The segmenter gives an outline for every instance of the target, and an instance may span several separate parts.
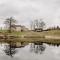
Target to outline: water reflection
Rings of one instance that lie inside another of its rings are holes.
[[[5,45],[5,47],[4,51],[6,54],[7,55],[13,57],[13,55],[17,52],[15,47],[16,45],[10,42],[9,44]]]
[[[37,45],[33,43],[31,43],[30,50],[32,52],[38,53],[42,54],[45,50],[46,46],[42,44],[37,44]]]
[[[59,48],[59,44],[56,44],[54,43],[53,45],[52,43],[46,43],[46,44],[40,42],[33,42],[33,43],[30,43],[30,45],[27,44],[26,42],[17,42],[17,43],[15,43],[10,41],[9,42],[7,42],[9,44],[5,45],[4,51],[7,57],[10,56],[11,57],[14,57],[12,60],[14,59],[15,60],[14,58],[18,58],[18,60],[35,60],[35,57],[37,58],[36,60],[38,60],[38,58],[39,58],[39,60],[40,60],[40,57],[38,57],[38,55],[40,56],[40,53],[42,57],[41,57],[41,60],[44,60],[43,57],[47,58],[46,60],[48,60],[48,57],[51,57],[52,60],[51,54],[52,55],[52,52],[54,52],[55,53],[54,51],[56,51],[56,54],[59,54],[59,52],[58,52],[60,49],[57,49],[57,46],[58,46],[58,48]],[[46,54],[48,57],[44,56],[44,54]],[[35,53],[35,55],[37,55],[37,57],[33,55]],[[17,48],[19,48],[18,50]],[[52,51],[53,48],[53,51]],[[24,59],[23,59],[24,56]],[[22,47],[24,47],[22,48]],[[45,51],[45,53],[44,52]],[[39,54],[37,55],[37,54]],[[21,56],[21,55],[23,55]],[[27,45],[27,46],[26,46]],[[25,46],[26,46],[26,47]],[[28,51],[29,50],[29,51]],[[56,50],[57,50],[57,51]],[[52,52],[51,52],[52,51]],[[17,52],[18,52],[18,53]],[[43,54],[44,53],[44,54]],[[49,55],[48,54],[49,54]],[[33,56],[33,57],[32,56]],[[32,58],[31,58],[32,57]],[[21,59],[20,59],[21,58]],[[31,58],[31,59],[30,58]]]
[[[16,55],[17,51],[16,49],[17,47],[20,48],[25,45],[20,43],[17,45],[21,45],[19,46],[20,47],[16,46],[16,43],[10,42],[6,45],[5,46],[4,53],[5,51],[6,55],[13,57],[15,53]],[[33,42],[35,43],[30,43],[30,52],[33,52],[37,54],[43,54],[44,50],[45,52],[46,47],[47,46],[42,43],[38,42]],[[55,45],[57,44],[49,44],[48,42],[49,45],[56,46],[57,46],[58,48],[59,44]]]
[[[53,45],[51,46],[55,46],[59,47],[60,45],[60,43],[45,43],[49,45],[49,46]]]
[[[5,54],[11,57],[15,56],[13,55],[17,53],[16,47],[17,49],[16,44],[16,43],[9,42],[6,46],[5,44],[5,49],[4,50]],[[45,50],[46,46],[44,44],[40,44],[30,43],[31,44],[30,47],[30,51],[35,53],[39,53],[42,54]],[[21,48],[20,46],[19,48]]]
[[[35,42],[35,43],[31,43],[25,47],[21,48],[19,47],[19,48],[17,48],[15,43],[12,43],[12,42],[9,43],[8,44],[2,44],[2,46],[0,45],[0,60],[60,60],[60,46],[58,47],[53,45],[49,45],[49,44],[41,43],[39,42],[39,43],[37,43]],[[2,47],[4,47],[2,48]],[[3,51],[4,50],[4,52]],[[12,57],[14,57],[12,58]],[[2,50],[2,51],[1,51]],[[5,53],[4,53],[5,52]],[[40,54],[41,54],[41,55]],[[10,57],[9,57],[10,56]],[[24,57],[24,58],[23,58]]]

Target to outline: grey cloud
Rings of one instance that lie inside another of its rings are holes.
[[[44,17],[44,21],[48,23],[48,25],[52,25],[50,24],[55,25],[59,25],[60,20],[59,22],[60,17],[59,19],[60,15],[60,0],[0,0],[1,4],[0,2],[0,16],[6,17],[7,16],[15,16],[15,17],[20,23],[20,19],[21,20],[25,21],[23,20],[27,21],[27,17],[28,19],[29,17],[28,21],[29,21],[29,19],[33,20],[36,18],[38,19],[42,17],[43,19]],[[27,24],[25,22],[21,22],[24,24]],[[29,22],[27,22],[27,23],[28,25]]]

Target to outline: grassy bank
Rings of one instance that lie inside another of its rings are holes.
[[[13,31],[12,33],[8,33],[6,30],[0,30],[0,34],[7,33],[5,34],[17,35],[26,35],[24,34],[29,35],[55,35],[60,36],[60,30],[54,30],[48,31],[36,32],[30,32],[32,31],[26,32],[21,32],[17,31],[19,32]]]
[[[31,31],[25,32],[18,32],[20,31],[17,32],[15,31],[11,33],[9,33],[5,30],[3,30],[1,31],[0,29],[0,35],[9,35],[16,36],[20,37],[18,36],[22,37],[20,36],[27,38],[45,38],[45,36],[50,36],[54,37],[55,36],[60,37],[60,30],[54,30],[48,31],[36,32]]]
[[[52,31],[47,31],[39,32],[35,32],[31,31],[27,32],[16,32],[8,33],[5,31],[1,31],[0,35],[1,34],[4,34],[16,36],[19,36],[19,38],[17,37],[18,38],[13,38],[9,39],[11,38],[6,39],[2,39],[2,41],[0,38],[0,41],[2,42],[6,41],[4,42],[11,42],[9,41],[16,42],[21,42],[25,43],[23,42],[28,43],[34,43],[38,42],[41,43],[54,44],[56,45],[57,43],[59,46],[60,42],[60,39],[56,39],[52,38],[54,39],[48,39],[50,38],[46,39],[45,36],[59,36],[60,38],[60,30],[50,30]],[[23,37],[21,39],[21,36],[25,36]]]
[[[36,32],[32,32],[32,35],[42,35],[40,36],[45,35],[51,35],[56,36],[60,36],[60,30],[50,30],[52,31],[48,31]]]

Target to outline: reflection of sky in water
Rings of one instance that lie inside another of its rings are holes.
[[[2,47],[0,44],[0,60],[60,60],[60,46],[58,47],[55,46],[55,47],[47,45],[48,44],[44,44],[46,45],[46,48],[43,54],[37,54],[33,52],[30,52],[30,46],[28,45],[23,48],[17,48],[17,52],[18,51],[14,56],[12,59],[11,57],[6,55],[3,50],[4,50],[4,44]]]

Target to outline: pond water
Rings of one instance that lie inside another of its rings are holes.
[[[60,60],[60,46],[56,47],[58,46],[54,46],[50,45],[44,43],[40,45],[34,45],[33,43],[29,43],[31,44],[25,46],[25,47],[20,48],[16,48],[12,46],[9,44],[0,44],[0,60]]]

